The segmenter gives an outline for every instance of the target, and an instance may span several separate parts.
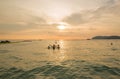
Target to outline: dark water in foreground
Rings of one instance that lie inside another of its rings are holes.
[[[79,41],[59,41],[61,48],[60,50],[49,50],[46,48],[48,44],[51,44],[55,41],[42,41],[24,42],[12,44],[1,44],[0,47],[0,79],[119,79],[120,77],[120,40],[92,40],[88,41],[86,40],[83,40]],[[110,44],[112,41],[113,45],[111,46]]]

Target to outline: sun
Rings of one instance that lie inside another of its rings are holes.
[[[56,27],[58,27],[58,29],[63,30],[65,29],[65,26],[64,25],[60,25]]]

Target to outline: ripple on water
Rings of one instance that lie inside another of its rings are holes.
[[[0,68],[0,78],[3,79],[40,79],[38,78],[43,79],[47,79],[45,78],[50,79],[97,79],[95,78],[104,79],[119,79],[120,75],[120,68],[114,67],[109,67],[104,65],[96,64],[89,63],[85,61],[76,61],[72,60],[72,61],[66,61],[62,63],[67,63],[64,65],[52,65],[54,64],[49,65],[49,64],[42,66],[33,68],[29,70],[25,70],[13,67],[11,68]],[[69,62],[73,62],[70,64],[73,64],[75,65],[65,65],[68,64],[69,64],[71,63]]]
[[[0,50],[0,53],[3,53],[1,54],[5,53],[9,53],[11,51],[7,50]]]

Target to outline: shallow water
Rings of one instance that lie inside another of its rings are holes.
[[[58,41],[61,47],[60,50],[56,49],[57,50],[51,50],[53,49],[48,50],[47,47],[49,44],[53,44],[55,41],[48,40],[44,40],[42,41],[22,42],[18,43],[4,44],[0,44],[0,79],[119,79],[120,77],[120,40],[88,40],[70,41],[66,41],[62,40]],[[109,45],[112,41],[113,45]]]

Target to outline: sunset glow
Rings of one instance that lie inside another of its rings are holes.
[[[56,27],[58,27],[58,29],[63,30],[65,29],[65,26],[64,25],[60,25]]]
[[[0,68],[0,79],[120,79],[120,0],[0,0],[0,63],[1,61]]]
[[[92,38],[93,36],[97,36],[101,35],[105,36],[112,35],[120,35],[120,31],[119,33],[120,27],[119,28],[120,24],[120,0],[70,0],[72,1],[66,0],[34,0],[36,1],[30,0],[1,0],[0,3],[0,39],[83,39]]]

